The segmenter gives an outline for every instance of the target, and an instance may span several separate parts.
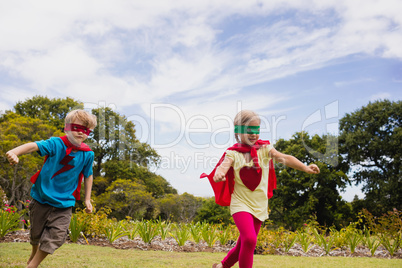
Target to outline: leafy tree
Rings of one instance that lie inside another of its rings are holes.
[[[340,151],[346,155],[345,161],[350,162],[353,168],[353,179],[356,184],[363,183],[362,189],[365,194],[364,206],[370,211],[377,215],[382,214],[395,208],[402,210],[402,171],[401,159],[402,137],[402,101],[393,102],[386,100],[372,102],[350,114],[346,114],[340,121]]]
[[[179,213],[179,209],[177,205],[179,197],[179,195],[175,194],[168,194],[163,197],[158,199],[157,200],[157,201],[160,213],[160,218],[164,220],[175,221],[177,221]]]
[[[160,212],[159,216],[163,219],[179,222],[189,222],[193,221],[197,214],[198,210],[202,204],[202,198],[193,196],[193,195],[186,193],[181,194],[183,195],[172,194],[168,194],[158,200],[158,204]]]
[[[145,143],[140,143],[137,139],[135,133],[135,126],[133,122],[127,120],[127,118],[107,107],[105,108],[92,109],[92,113],[96,115],[98,119],[98,124],[93,133],[88,139],[88,143],[91,147],[95,154],[95,165],[94,174],[97,176],[101,175],[102,168],[102,164],[111,160],[128,160],[141,166],[147,167],[151,163],[157,164],[159,157],[155,150]]]
[[[39,96],[35,96],[30,99],[28,99],[22,102],[18,102],[14,107],[16,113],[26,117],[35,118],[43,120],[43,122],[47,122],[51,125],[55,126],[59,131],[64,131],[64,120],[68,112],[74,109],[82,109],[84,105],[80,102],[68,97],[64,99],[60,98],[49,99],[48,97]]]
[[[220,223],[226,224],[233,223],[232,217],[230,213],[229,207],[224,207],[219,205],[215,203],[215,198],[213,197],[211,198],[205,198],[202,203],[202,206],[198,211],[195,221],[205,221],[209,223],[211,223],[222,224]]]
[[[137,181],[139,183],[145,185],[147,191],[152,193],[153,197],[158,198],[170,193],[177,194],[177,190],[172,187],[164,178],[149,171],[146,167],[140,166],[128,160],[109,160],[104,165],[104,169],[105,177],[109,178],[109,182],[116,180],[118,178]]]
[[[321,137],[317,135],[311,137],[306,133],[298,132],[288,141],[281,139],[275,144],[275,148],[282,153],[293,155],[305,164],[315,163],[319,166],[321,173],[316,175],[309,174],[284,166],[276,165],[277,183],[277,188],[274,192],[273,198],[269,200],[269,207],[271,210],[270,219],[279,224],[294,230],[303,225],[311,216],[315,214],[320,225],[324,225],[328,226],[335,225],[339,227],[347,221],[351,216],[350,208],[338,193],[338,189],[344,190],[348,182],[348,178],[345,174],[348,170],[348,166],[342,162],[343,158],[337,153],[337,138],[330,135],[324,135]],[[311,151],[313,147],[315,152]],[[316,156],[320,156],[319,160]]]
[[[0,185],[6,193],[11,204],[20,207],[18,200],[25,200],[29,199],[29,193],[31,186],[30,181],[30,177],[40,168],[43,163],[43,158],[35,153],[24,155],[19,157],[19,164],[12,166],[9,164],[4,154],[9,150],[25,143],[45,139],[47,139],[52,136],[60,136],[62,133],[56,129],[56,127],[45,124],[42,120],[24,117],[11,112],[7,112],[0,121],[0,154],[2,157],[0,163]]]
[[[201,207],[202,203],[202,198],[194,196],[185,192],[181,195],[179,197],[177,204],[179,211],[179,221],[188,223],[193,221],[196,215],[199,208]]]
[[[112,211],[110,216],[114,217],[119,220],[124,219],[127,215],[136,220],[147,219],[151,219],[155,218],[157,213],[156,208],[156,204],[152,194],[146,191],[145,186],[133,181],[118,179],[111,184],[104,193],[94,198],[96,205],[103,207],[109,207]]]

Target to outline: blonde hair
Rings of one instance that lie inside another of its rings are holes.
[[[76,109],[78,110],[73,110],[68,113],[65,119],[65,124],[69,124],[73,122],[73,121],[77,119],[83,122],[84,126],[88,127],[88,128],[93,130],[96,126],[97,124],[97,120],[96,116],[86,111],[81,109]]]
[[[255,120],[259,120],[257,121],[261,122],[261,120],[258,114],[253,111],[249,110],[243,110],[239,112],[238,112],[234,119],[234,125],[248,125],[251,121]],[[241,142],[237,133],[235,133],[235,138],[237,142]]]

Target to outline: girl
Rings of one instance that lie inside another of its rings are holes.
[[[240,235],[235,247],[230,250],[225,258],[218,264],[213,264],[212,268],[223,268],[231,267],[237,262],[239,262],[239,268],[245,268],[252,267],[253,261],[253,256],[257,241],[257,236],[259,232],[262,222],[268,218],[268,198],[272,197],[273,189],[276,188],[276,179],[273,167],[272,159],[289,167],[306,172],[310,174],[317,174],[320,172],[318,166],[314,164],[307,166],[291,155],[281,153],[274,149],[272,145],[267,141],[259,140],[260,118],[254,111],[244,110],[238,113],[234,119],[235,131],[235,137],[238,143],[228,149],[222,157],[217,166],[210,175],[202,174],[201,177],[208,177],[214,190],[216,202],[221,205],[230,206],[230,212],[239,231]]]

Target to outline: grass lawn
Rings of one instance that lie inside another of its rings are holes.
[[[186,253],[157,251],[123,250],[119,250],[107,247],[101,247],[73,244],[65,244],[52,255],[49,255],[44,261],[40,267],[55,267],[59,268],[66,267],[70,268],[77,267],[153,267],[158,268],[189,267],[193,268],[204,267],[212,267],[212,264],[221,260],[226,255],[223,253]],[[364,257],[297,257],[270,255],[255,255],[254,260],[254,267],[346,267],[351,268],[356,267],[402,267],[402,259],[383,259]],[[0,267],[25,267],[28,258],[30,254],[31,247],[29,243],[0,243]]]

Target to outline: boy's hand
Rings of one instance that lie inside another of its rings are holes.
[[[18,164],[19,160],[18,156],[14,153],[12,151],[8,151],[6,154],[6,156],[11,165]]]
[[[93,208],[90,200],[86,200],[88,201],[85,201],[85,207],[86,205],[85,212],[88,213],[92,213]]]
[[[320,172],[320,170],[318,166],[314,164],[309,164],[311,165],[307,166],[305,172],[309,174],[319,174]]]
[[[226,178],[224,173],[220,172],[216,172],[213,178],[214,181],[217,182],[226,181]]]

